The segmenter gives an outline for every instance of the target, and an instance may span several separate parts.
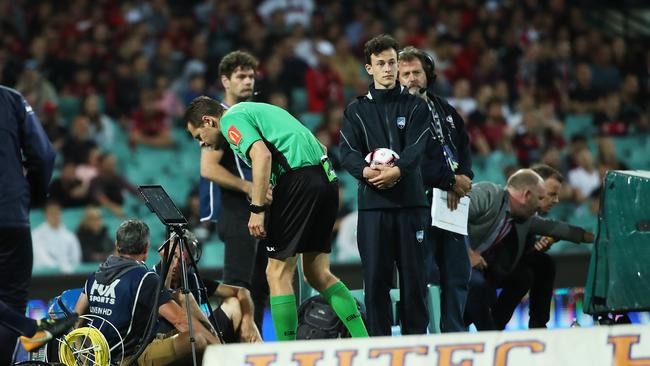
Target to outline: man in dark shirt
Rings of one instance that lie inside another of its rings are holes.
[[[213,190],[219,189],[221,194],[221,207],[214,207],[212,202],[201,201],[202,208],[208,206],[214,211],[209,213],[200,220],[215,220],[215,211],[221,209],[217,223],[218,234],[225,244],[223,284],[245,287],[250,290],[255,302],[256,312],[255,316],[257,325],[261,327],[266,299],[268,298],[268,287],[265,276],[265,271],[267,260],[264,248],[260,248],[259,242],[248,233],[248,208],[252,177],[251,170],[232,150],[227,144],[222,144],[219,149],[201,148],[201,173],[202,179],[200,189],[201,196],[213,196],[218,193]],[[258,62],[250,53],[235,51],[224,56],[219,65],[220,81],[225,90],[222,106],[229,108],[241,102],[252,99]]]
[[[442,190],[447,197],[447,205],[452,211],[457,208],[460,198],[469,192],[473,175],[468,137],[463,119],[450,104],[431,92],[436,77],[434,72],[435,68],[433,59],[422,51],[412,47],[407,47],[399,53],[399,76],[401,84],[408,87],[411,94],[419,96],[426,101],[432,116],[431,135],[427,141],[427,147],[422,164],[422,174],[430,201],[434,189]],[[441,286],[441,331],[446,332],[457,332],[466,330],[463,319],[464,306],[466,301],[471,270],[465,242],[465,236],[451,231],[436,227],[430,227],[427,241],[431,246],[427,258],[427,264],[430,268],[430,282]]]
[[[55,336],[60,335],[65,328],[43,332],[43,326],[37,321],[23,317],[25,309],[33,262],[32,243],[29,221],[29,206],[45,199],[53,169],[55,154],[38,118],[23,96],[15,90],[0,86],[0,165],[2,169],[0,176],[0,279],[0,346],[0,364],[5,365],[10,363],[15,344],[19,335],[30,337],[24,339],[28,349],[40,347]]]
[[[123,193],[125,190],[136,196],[137,191],[133,185],[117,172],[116,167],[116,161],[114,157],[108,153],[105,153],[100,156],[98,164],[99,164],[98,175],[91,181],[90,188],[90,193],[94,201],[98,204],[109,209],[114,215],[122,217],[124,214],[123,204],[124,202],[124,197]]]
[[[54,179],[49,189],[51,199],[55,200],[60,203],[62,207],[85,207],[90,201],[88,191],[88,187],[84,185],[82,181],[75,175],[76,164],[70,161],[66,161],[61,168],[59,177]]]
[[[207,328],[213,327],[221,332],[224,343],[253,342],[262,342],[261,335],[254,321],[254,307],[250,293],[246,288],[224,284],[210,279],[199,279],[193,268],[187,267],[188,286],[192,296],[190,300],[194,316],[204,322]],[[165,284],[180,305],[185,307],[185,300],[181,291],[183,283],[180,256],[180,250],[177,249],[172,259]],[[188,241],[191,255],[198,261],[196,257],[198,241],[192,232],[186,231],[185,235]],[[213,311],[214,319],[204,307],[206,303],[218,300],[221,305]],[[174,328],[167,320],[162,319],[162,330]],[[160,263],[154,267],[155,272],[160,273]],[[186,251],[186,263],[191,262]]]

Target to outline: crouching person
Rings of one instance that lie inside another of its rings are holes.
[[[116,234],[116,254],[112,255],[87,279],[82,293],[74,310],[79,314],[89,314],[98,316],[112,323],[117,329],[124,342],[124,364],[131,364],[136,362],[133,358],[140,347],[146,347],[137,360],[137,364],[151,366],[179,364],[190,364],[192,355],[187,314],[173,299],[169,291],[165,289],[161,292],[157,304],[153,304],[160,277],[153,271],[148,269],[144,264],[149,250],[149,227],[141,220],[127,220],[120,225]],[[160,317],[172,324],[175,331],[154,338],[152,342],[146,345],[141,344],[144,338],[147,324],[155,305],[157,306]],[[209,344],[219,343],[219,339],[193,317],[192,322],[197,352],[200,356]],[[100,329],[111,347],[120,341],[116,333],[106,325],[102,325]],[[122,348],[116,347],[113,352]]]
[[[192,316],[200,320],[204,326],[214,332],[218,329],[223,336],[222,340],[226,343],[232,343],[247,342],[251,343],[262,342],[260,333],[254,321],[254,306],[250,293],[246,288],[224,284],[210,279],[199,278],[192,267],[187,265],[188,283]],[[177,247],[172,259],[165,283],[165,287],[172,292],[172,298],[185,310],[186,303],[185,296],[182,292],[183,284],[180,251]],[[191,255],[197,260],[198,242],[195,236],[191,232],[186,231]],[[208,303],[220,302],[220,306],[213,312],[214,316],[201,309],[201,305]],[[161,330],[171,329],[171,324],[164,320],[161,324]],[[184,251],[185,261],[188,265],[191,261],[186,251]],[[160,274],[160,263],[153,268]]]

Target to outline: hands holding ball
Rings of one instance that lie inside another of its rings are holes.
[[[369,166],[363,169],[363,176],[370,184],[379,189],[389,189],[396,185],[399,180],[400,180],[401,174],[399,167],[395,166],[395,162],[399,159],[399,155],[390,149],[386,148],[378,148],[368,154],[365,159]]]

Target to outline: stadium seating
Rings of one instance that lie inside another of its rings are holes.
[[[564,123],[564,137],[570,141],[573,136],[577,135],[581,135],[585,137],[590,137],[594,133],[593,120],[592,115],[584,114],[571,114],[566,116]]]

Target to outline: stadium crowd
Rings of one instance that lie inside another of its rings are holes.
[[[436,93],[449,100],[466,122],[474,159],[475,181],[487,180],[503,183],[511,171],[542,162],[559,170],[568,178],[561,195],[559,218],[595,226],[599,188],[605,171],[613,169],[650,169],[650,109],[650,47],[605,27],[594,26],[591,10],[563,0],[492,1],[460,0],[346,2],[342,1],[248,1],[46,1],[0,1],[0,84],[18,89],[35,109],[57,152],[57,176],[50,188],[51,198],[59,203],[46,206],[42,231],[66,238],[69,254],[59,252],[60,260],[56,267],[69,271],[79,260],[98,262],[110,253],[105,225],[101,216],[123,218],[131,213],[123,203],[140,178],[121,169],[141,145],[183,154],[188,136],[173,133],[184,129],[183,110],[192,99],[200,95],[221,96],[216,69],[221,56],[235,49],[247,50],[261,60],[255,100],[284,107],[311,129],[331,153],[336,169],[339,131],[344,108],[355,96],[365,94],[369,81],[363,67],[362,45],[376,34],[391,33],[402,46],[413,45],[428,52],[436,62]],[[64,224],[56,219],[59,204],[64,209],[85,208],[83,221]],[[187,213],[199,230],[211,230],[199,223],[196,193],[187,189]],[[355,187],[346,187],[345,196],[354,195]],[[131,153],[116,151],[120,145],[126,145]],[[35,249],[45,245],[34,235]],[[355,202],[347,196],[346,213]],[[37,259],[36,263],[50,263],[52,258]],[[78,241],[68,231],[75,230]]]

